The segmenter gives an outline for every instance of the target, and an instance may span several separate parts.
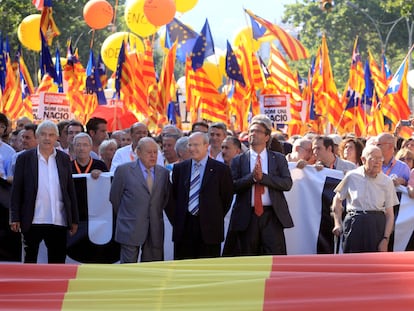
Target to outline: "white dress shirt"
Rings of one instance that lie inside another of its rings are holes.
[[[35,205],[33,224],[50,224],[63,226],[67,226],[66,216],[62,196],[56,160],[56,151],[46,160],[41,154],[38,147],[37,153],[38,157],[38,188]]]

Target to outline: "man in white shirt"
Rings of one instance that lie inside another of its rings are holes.
[[[70,161],[69,157],[63,152],[54,148],[58,137],[58,128],[52,121],[43,121],[36,130],[36,136],[39,144],[37,148],[26,151],[17,158],[11,196],[10,227],[13,232],[22,232],[25,255],[24,254],[24,263],[36,263],[40,244],[43,239],[48,250],[48,263],[65,263],[66,256],[67,234],[74,235],[77,231],[79,217]]]

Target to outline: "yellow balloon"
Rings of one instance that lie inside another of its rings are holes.
[[[137,0],[128,2],[125,8],[125,19],[127,27],[133,32],[138,35],[144,38],[153,34],[157,31],[157,27],[150,23],[144,13],[144,6],[145,0]]]
[[[246,27],[242,29],[241,29],[236,35],[233,40],[233,49],[237,49],[239,45],[243,44],[245,47],[247,51],[257,51],[260,47],[260,42],[259,42],[253,38],[252,30],[250,27]]]
[[[22,45],[31,50],[36,51],[40,51],[41,49],[40,27],[40,23],[41,15],[39,14],[33,14],[24,18],[18,27],[18,38]]]
[[[202,68],[204,69],[207,75],[210,79],[216,88],[219,88],[223,83],[223,73],[220,69],[219,66],[211,62],[205,61]]]
[[[106,38],[102,45],[101,49],[101,53],[102,59],[104,63],[110,70],[115,71],[117,66],[118,58],[121,47],[121,43],[129,39],[129,45],[132,51],[134,49],[138,52],[144,52],[145,49],[142,40],[137,36],[131,33],[125,32],[118,32],[113,34]]]
[[[183,13],[188,11],[192,9],[197,4],[198,0],[175,0],[176,7],[176,11],[178,12],[182,12]]]

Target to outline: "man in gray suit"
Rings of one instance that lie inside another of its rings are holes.
[[[138,156],[138,160],[120,165],[116,169],[110,192],[110,199],[117,217],[115,235],[115,240],[121,245],[120,260],[121,263],[136,263],[141,249],[141,262],[156,261],[164,260],[164,233],[163,210],[168,202],[170,185],[169,178],[169,171],[161,166],[157,165],[158,146],[152,138],[146,137],[139,140],[136,150]]]

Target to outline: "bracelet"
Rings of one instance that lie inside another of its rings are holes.
[[[389,238],[390,237],[384,236],[383,239],[388,240]]]

